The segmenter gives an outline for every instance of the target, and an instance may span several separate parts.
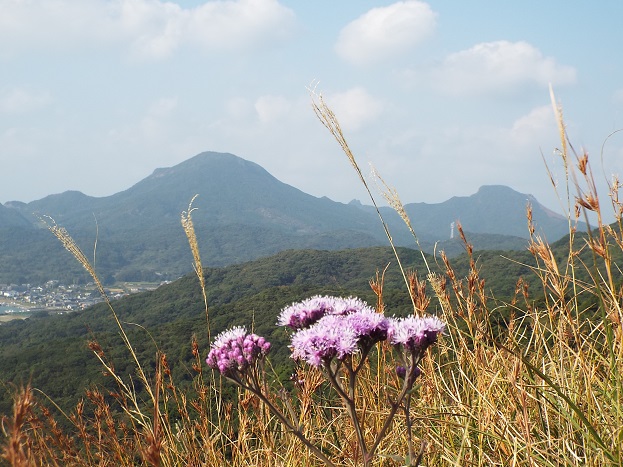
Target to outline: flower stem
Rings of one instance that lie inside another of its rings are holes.
[[[412,464],[415,454],[413,445],[412,428],[412,422],[410,414],[410,409],[412,394],[413,393],[409,392],[406,397],[404,405],[405,418],[407,434],[407,440],[409,456],[409,465],[413,465]]]
[[[243,389],[244,389],[256,395],[281,422],[296,437],[314,454],[328,467],[336,467],[336,465],[316,446],[310,441],[306,437],[297,427],[295,427],[294,421],[289,420],[263,393],[259,382],[254,378],[250,379],[250,385],[244,384],[240,379],[229,378]]]
[[[411,354],[409,357],[410,364],[404,379],[402,388],[397,398],[394,402],[390,401],[391,408],[389,413],[382,428],[377,435],[375,440],[368,453],[369,458],[370,460],[373,456],[380,443],[387,433],[388,430],[398,409],[410,390],[411,390],[416,377],[417,365],[421,359],[420,355]]]
[[[355,429],[360,451],[362,455],[363,462],[365,467],[369,466],[369,458],[367,448],[360,421],[357,416],[355,404],[356,371],[352,367],[352,360],[344,361],[344,365],[348,373],[348,395],[337,378],[337,369],[334,374],[328,364],[325,368],[326,370],[326,375],[330,383],[341,398]]]

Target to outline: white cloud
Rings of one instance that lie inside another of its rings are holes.
[[[34,0],[30,1],[0,0],[0,56],[10,56],[23,49],[36,48],[71,50],[87,45],[100,44],[119,44],[136,56],[156,59],[166,57],[182,45],[190,45],[209,50],[227,50],[254,47],[267,41],[286,37],[295,19],[294,13],[274,0],[212,0],[194,8],[183,8],[174,3],[160,0],[118,0],[113,2],[104,0]]]
[[[415,175],[416,179],[432,192],[438,191],[437,182],[449,184],[446,188],[448,195],[457,195],[457,189],[465,190],[462,194],[470,194],[476,191],[479,186],[487,184],[505,184],[526,193],[539,194],[539,199],[545,200],[550,188],[547,184],[547,172],[542,163],[542,154],[547,158],[558,143],[558,133],[551,106],[544,105],[532,109],[527,113],[507,122],[497,122],[464,124],[445,127],[441,126],[430,128],[405,143],[407,157],[414,159],[404,163],[416,174],[424,172],[426,176]],[[404,167],[387,176],[401,179]],[[413,142],[419,146],[419,150],[413,152]],[[402,151],[401,147],[395,150]]]
[[[382,112],[384,108],[384,102],[373,97],[364,89],[360,87],[356,87],[347,91],[326,96],[325,100],[338,119],[342,129],[355,131],[360,129],[363,126],[375,120]]]
[[[12,173],[13,166],[18,166],[21,159],[31,156],[37,152],[37,148],[35,142],[35,132],[29,128],[8,127],[0,132],[0,163],[2,163],[4,173]]]
[[[509,169],[506,163],[523,165],[525,156],[529,154],[538,159],[539,150],[549,151],[558,143],[558,131],[551,105],[544,105],[532,109],[527,114],[519,116],[509,124],[498,123],[492,123],[476,125],[465,125],[455,129],[452,136],[446,135],[450,141],[456,141],[456,147],[469,148],[473,158],[487,162],[505,161],[505,164],[497,164],[496,170],[504,171]],[[510,173],[511,177],[513,173],[511,169]]]
[[[378,62],[393,57],[410,50],[421,42],[433,32],[436,22],[436,15],[426,3],[419,1],[406,1],[395,3],[386,7],[381,7],[372,9],[343,28],[335,46],[336,53],[344,59],[356,65],[365,65]]]
[[[239,120],[244,118],[253,112],[252,105],[248,100],[242,97],[234,97],[225,102],[225,109],[226,115],[235,120]]]
[[[178,104],[178,99],[166,97],[158,100],[151,104],[145,116],[140,123],[140,135],[147,141],[158,141],[165,137],[170,131],[171,127],[170,122],[170,118]]]
[[[0,95],[0,113],[12,114],[27,113],[43,108],[51,102],[51,96],[46,92],[35,92],[20,88],[15,88],[5,93]]]
[[[100,0],[82,0],[78,2],[69,0],[54,0],[50,1],[42,0],[23,1],[17,0],[0,0],[0,56],[11,55],[21,50],[38,47],[53,49],[61,47],[70,47],[74,48],[82,46],[85,42],[96,42],[103,39],[111,40],[119,36],[119,30],[114,27],[114,4]]]
[[[262,96],[255,102],[255,109],[262,123],[270,123],[287,115],[291,108],[290,102],[284,96]]]
[[[277,0],[242,0],[230,1],[214,1],[208,2],[196,8],[189,17],[189,40],[210,48],[227,49],[245,47],[270,39],[283,39],[289,36],[295,17],[293,11],[283,6]]]
[[[524,146],[535,145],[540,142],[549,140],[557,137],[557,128],[552,107],[551,105],[545,105],[534,109],[528,114],[517,119],[510,130],[509,135],[512,142]]]
[[[171,54],[179,45],[183,38],[184,30],[184,25],[190,13],[181,9],[178,5],[171,3],[162,3],[158,1],[136,0],[123,0],[119,5],[119,9],[114,14],[113,20],[120,28],[130,46],[131,52],[139,57],[150,58],[162,58]]]
[[[431,77],[433,85],[450,94],[475,94],[491,92],[505,92],[526,84],[535,84],[541,86],[546,86],[550,83],[558,85],[575,83],[576,77],[576,70],[572,67],[558,64],[552,57],[544,57],[539,50],[530,44],[522,41],[518,42],[498,41],[478,44],[469,49],[454,53],[448,56],[440,67],[433,72]]]

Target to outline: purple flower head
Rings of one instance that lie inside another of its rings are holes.
[[[365,310],[369,310],[373,311],[367,304],[367,303],[357,297],[339,298],[335,297],[334,307],[330,314],[339,315],[347,315],[361,311]]]
[[[358,337],[359,343],[362,347],[369,347],[378,342],[386,339],[389,325],[389,320],[382,314],[376,312],[369,307],[365,307],[343,317],[346,326],[352,327]]]
[[[306,328],[314,323],[334,309],[334,303],[335,299],[332,297],[315,296],[300,302],[297,302],[283,309],[279,315],[277,324],[281,326],[287,326],[295,330]]]
[[[324,317],[309,328],[298,330],[292,337],[291,343],[292,353],[292,358],[306,361],[310,365],[317,367],[330,362],[333,358],[342,359],[351,354],[357,351],[358,338],[356,332],[352,327],[344,325],[343,319],[339,316],[330,315]]]
[[[287,326],[295,330],[306,328],[312,325],[326,315],[346,315],[369,308],[366,303],[357,298],[350,297],[346,298],[327,296],[315,296],[300,302],[297,302],[283,309],[279,315],[277,324],[281,326]]]
[[[445,324],[435,316],[421,317],[416,317],[412,316],[405,318],[393,318],[389,320],[389,324],[387,336],[391,344],[402,346],[411,352],[422,351],[432,344],[436,342],[438,334],[445,330]]]
[[[236,372],[243,372],[257,361],[265,356],[270,349],[271,344],[262,337],[255,334],[248,334],[245,328],[238,326],[223,332],[218,335],[212,345],[206,361],[209,367],[216,369],[225,376],[230,376]]]

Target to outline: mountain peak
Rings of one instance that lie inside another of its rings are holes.
[[[549,217],[564,220],[565,218],[542,205],[532,194],[526,194],[518,192],[508,186],[500,185],[485,185],[480,187],[476,194],[472,195],[474,197],[485,197],[497,203],[503,202],[505,203],[509,202],[518,205],[523,205],[524,209],[529,203],[533,208],[533,210],[537,210],[545,214]]]
[[[135,185],[136,186],[150,180],[163,178],[163,177],[180,175],[194,177],[198,174],[209,177],[213,174],[218,174],[218,178],[233,176],[240,176],[241,172],[248,172],[258,174],[273,178],[267,171],[257,164],[232,154],[206,151],[198,154],[193,157],[171,167],[158,168],[148,177]]]
[[[519,192],[508,186],[504,185],[482,185],[478,190],[473,196],[503,196],[520,198],[524,198],[531,202],[536,202],[536,198],[532,195]]]
[[[505,185],[482,185],[478,190],[476,194],[482,194],[480,195],[489,194],[506,193],[521,194],[510,187]]]

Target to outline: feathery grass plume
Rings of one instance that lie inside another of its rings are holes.
[[[556,122],[558,127],[559,133],[559,137],[561,144],[560,154],[563,158],[563,161],[566,175],[568,180],[569,171],[569,167],[567,155],[568,154],[567,147],[568,138],[567,137],[566,127],[564,122],[562,106],[558,103],[556,101],[553,89],[553,87],[550,82],[549,89],[550,95],[550,99],[552,104]],[[566,184],[566,189],[567,187],[569,193],[570,188],[568,184]]]
[[[104,299],[108,301],[107,295],[101,282],[93,266],[86,256],[64,227],[58,226],[53,218],[49,216],[43,216],[46,218],[40,218],[40,219],[62,244],[67,251],[71,253],[74,257],[83,267],[87,271],[94,281],[97,287],[99,292]],[[94,250],[94,256],[97,243],[95,243]],[[49,223],[46,219],[50,221]]]
[[[205,279],[197,237],[192,216],[193,211],[198,208],[193,207],[193,203],[199,195],[195,194],[189,203],[187,210],[181,213],[181,223],[188,240],[190,249],[193,257],[193,268],[199,281],[201,291],[203,300],[206,320],[206,330],[208,341],[211,341],[211,330],[209,308]],[[208,408],[210,412],[215,411],[219,413],[223,410],[220,392],[217,388],[214,378],[214,373],[211,373],[209,382],[207,385],[214,396],[209,399]],[[200,370],[201,364],[198,358],[198,354],[193,354],[197,356],[196,363],[192,366],[199,369],[199,382],[200,392],[205,395],[206,384],[203,379],[203,375]],[[223,432],[223,427],[219,417],[217,432]]]
[[[107,303],[124,338],[124,343],[129,344],[129,341],[115,311],[94,267],[72,237],[65,228],[57,225],[53,218],[46,216],[51,222],[51,224],[42,219],[46,226],[57,238],[62,244],[74,257],[90,275],[94,281],[102,297]]]
[[[408,228],[420,252],[428,273],[432,273],[430,267],[419,242],[419,239],[416,234],[409,217],[404,208],[404,206],[400,198],[396,189],[388,184],[381,176],[374,166],[371,163],[371,170],[372,176],[376,183],[378,189],[388,204],[401,218]]]
[[[197,198],[198,194],[195,194],[191,200],[188,207],[188,210],[181,213],[181,223],[188,240],[194,262],[193,264],[193,268],[199,280],[204,302],[207,326],[208,340],[210,340],[210,327],[209,312],[205,282],[201,258],[196,234],[192,217],[192,213],[196,208],[192,207],[193,202]]]
[[[366,190],[376,211],[397,261],[400,270],[407,289],[409,289],[408,279],[397,251],[388,227],[382,215],[375,199],[365,178],[362,173],[358,164],[346,140],[338,120],[334,113],[324,101],[322,94],[317,94],[314,89],[309,89],[312,100],[312,107],[317,117],[320,121],[329,131],[336,140],[344,152]],[[411,297],[412,303],[415,311],[415,303],[413,297]]]

